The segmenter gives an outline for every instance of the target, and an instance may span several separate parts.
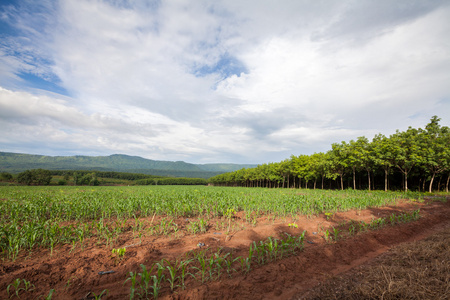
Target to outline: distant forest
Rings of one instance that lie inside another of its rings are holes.
[[[8,185],[12,184],[31,185],[75,185],[80,186],[87,185],[91,186],[106,185],[207,185],[207,180],[203,178],[165,177],[143,174],[107,171],[77,170],[56,170],[32,169],[21,172],[15,176],[7,172],[0,173],[0,182]]]
[[[305,155],[293,156],[281,162],[263,164],[253,168],[248,168],[222,174],[210,178],[208,182],[218,185],[256,187],[298,188],[359,189],[406,190],[411,189],[421,191],[448,191],[450,176],[450,132],[449,127],[439,125],[440,119],[434,115],[424,129],[417,129],[410,127],[405,131],[399,131],[388,137],[381,134],[376,135],[371,141],[363,136],[349,142],[333,143],[329,151]]]

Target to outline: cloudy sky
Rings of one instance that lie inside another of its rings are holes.
[[[262,163],[282,160],[290,156],[330,150],[332,143],[365,136],[371,139],[377,133],[388,135],[408,127],[424,127],[433,115],[439,115],[442,125],[450,125],[450,1],[389,0],[311,1],[174,0],[162,1],[140,0],[18,0],[2,0],[0,6],[0,151],[52,155],[107,155],[119,153],[159,160],[181,160],[193,163],[225,162],[242,163]]]

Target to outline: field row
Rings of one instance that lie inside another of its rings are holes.
[[[151,298],[156,299],[163,294],[178,292],[184,290],[189,286],[196,285],[219,280],[225,277],[231,278],[238,274],[247,274],[253,269],[271,262],[296,254],[304,248],[306,230],[297,236],[284,233],[280,239],[271,237],[251,244],[247,253],[241,256],[236,256],[233,250],[228,251],[220,246],[217,250],[209,247],[192,250],[179,257],[170,260],[164,259],[146,265],[140,263],[140,269],[129,273],[123,284],[129,291],[129,299],[147,299]],[[406,223],[420,219],[420,209],[406,213],[392,214],[385,217],[374,219],[369,223],[352,220],[324,230],[317,233],[328,243],[333,243],[369,230],[376,230],[389,225],[393,226],[400,223]],[[36,288],[33,283],[25,279],[17,278],[6,287],[8,296],[32,296]],[[120,248],[112,250],[112,256],[119,263],[127,256],[126,248]],[[104,289],[91,294],[97,299],[108,295],[109,291]],[[40,295],[50,300],[53,294],[59,292],[52,288],[47,295]]]
[[[14,260],[21,250],[31,250],[36,247],[47,247],[52,253],[55,246],[59,244],[69,244],[83,248],[86,239],[93,237],[111,247],[120,235],[126,233],[140,239],[144,235],[159,235],[176,234],[181,231],[185,234],[195,234],[205,232],[212,226],[217,230],[233,230],[235,217],[238,213],[251,226],[262,216],[269,216],[274,219],[290,217],[294,219],[299,215],[330,214],[351,209],[363,209],[369,206],[382,206],[393,204],[400,199],[421,199],[421,193],[388,192],[374,191],[370,192],[349,190],[345,191],[243,188],[169,186],[155,187],[91,187],[87,190],[76,187],[1,187],[0,192],[0,251],[3,256]],[[185,220],[182,225],[178,220]],[[211,224],[213,218],[216,223]]]

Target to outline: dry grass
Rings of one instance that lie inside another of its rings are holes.
[[[400,245],[377,259],[368,266],[362,266],[351,273],[343,276],[330,279],[299,299],[416,299],[450,299],[450,227],[421,241]]]

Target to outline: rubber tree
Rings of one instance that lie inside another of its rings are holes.
[[[395,134],[391,135],[390,137],[393,147],[395,166],[403,173],[404,177],[404,188],[405,192],[408,191],[408,175],[412,168],[421,162],[424,159],[421,155],[421,151],[419,139],[419,133],[417,129],[409,127],[407,131],[401,132],[398,129]]]
[[[360,158],[361,154],[359,152],[361,151],[359,146],[358,143],[353,140],[351,140],[346,146],[344,149],[347,153],[346,157],[347,157],[348,164],[352,170],[352,175],[353,189],[356,190],[356,171],[360,169],[361,167],[361,162]]]
[[[356,142],[356,147],[357,165],[362,168],[367,172],[368,180],[368,186],[369,192],[371,189],[371,173],[373,170],[374,164],[374,160],[373,147],[369,141],[366,137],[358,137],[357,141]]]
[[[388,138],[381,134],[377,134],[373,139],[371,143],[373,153],[372,157],[375,165],[381,167],[384,171],[385,176],[384,183],[384,190],[388,192],[388,186],[389,184],[388,177],[392,167],[393,167],[395,162],[394,155],[394,149],[392,141]]]
[[[422,168],[431,176],[428,190],[431,194],[434,180],[437,174],[439,174],[449,169],[450,165],[450,131],[448,127],[442,127],[438,124],[440,120],[437,116],[433,116],[429,123],[426,126],[424,130],[419,130],[420,133],[419,138],[423,155]]]
[[[340,178],[340,182],[341,190],[345,189],[344,188],[343,183],[343,178],[349,166],[348,163],[348,150],[347,152],[348,144],[344,141],[340,143],[333,143],[332,148],[329,152],[330,162],[330,167],[333,173],[337,174]]]
[[[327,153],[320,152],[318,153],[314,153],[313,156],[315,157],[316,165],[316,169],[317,173],[321,178],[321,189],[324,189],[324,180],[327,174],[328,170],[328,164],[329,158]]]

